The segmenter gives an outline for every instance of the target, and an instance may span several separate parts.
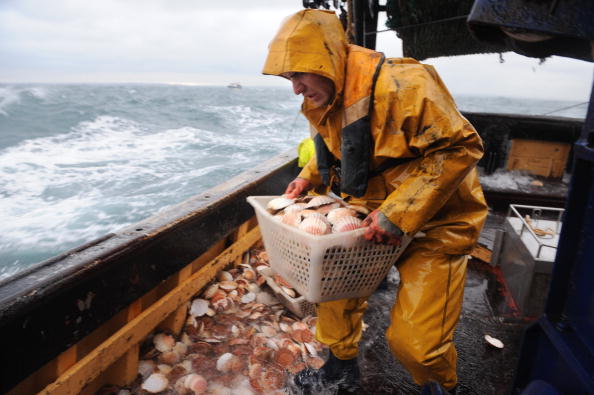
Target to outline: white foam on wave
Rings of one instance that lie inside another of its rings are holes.
[[[103,115],[81,123],[67,132],[53,136],[26,140],[0,151],[0,218],[8,219],[0,222],[0,277],[15,265],[3,257],[17,257],[31,251],[63,251],[137,222],[248,169],[275,154],[295,146],[299,138],[289,138],[290,128],[286,128],[283,116],[262,108],[245,105],[210,106],[204,111],[215,113],[224,122],[220,129],[208,130],[190,126],[167,129],[114,116]],[[26,92],[7,89],[5,96],[17,101],[25,98],[25,94],[42,99],[52,92],[30,90]]]
[[[23,89],[23,92],[29,94],[34,97],[38,99],[46,99],[48,96],[49,92],[47,88],[45,87],[28,87]]]
[[[13,105],[20,104],[24,96],[31,96],[40,100],[45,100],[49,94],[48,88],[39,86],[5,86],[0,88],[0,115],[8,116],[7,109]]]
[[[192,170],[191,163],[185,163],[183,159],[200,157],[202,136],[210,134],[190,127],[152,132],[136,122],[109,116],[101,116],[92,121],[81,123],[70,132],[51,137],[26,140],[17,145],[0,151],[0,217],[8,220],[0,221],[0,252],[5,248],[54,247],[72,243],[82,243],[146,217],[159,208],[153,198],[169,193],[162,186],[172,181],[172,177],[188,177],[183,165]],[[204,175],[218,167],[208,166],[200,170]],[[187,150],[191,145],[198,145],[197,151]]]
[[[205,111],[215,113],[221,116],[230,123],[236,125],[236,133],[228,139],[223,136],[217,136],[218,141],[225,144],[230,143],[248,152],[260,150],[262,146],[261,142],[265,140],[268,146],[279,152],[286,150],[293,146],[308,134],[305,125],[305,120],[301,114],[302,119],[298,119],[301,113],[296,113],[291,122],[286,121],[287,117],[276,112],[272,112],[259,109],[255,109],[247,105],[223,106],[217,106],[211,105],[204,108]],[[298,125],[298,121],[299,121],[304,125]],[[298,137],[294,136],[297,134],[301,135]],[[237,136],[241,136],[238,140]]]
[[[218,114],[236,123],[240,126],[247,129],[255,129],[274,124],[282,121],[283,117],[278,114],[254,110],[252,107],[245,105],[223,106],[216,106],[213,105],[204,107],[205,111]]]
[[[6,110],[10,105],[14,104],[18,104],[20,101],[20,95],[18,90],[12,87],[0,87],[0,114],[7,116]]]

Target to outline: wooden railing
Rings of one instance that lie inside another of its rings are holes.
[[[218,271],[228,266],[240,263],[244,254],[260,239],[260,232],[253,218],[238,227],[227,240],[221,240],[181,270],[135,301],[107,322],[13,388],[8,394],[17,395],[37,393],[48,394],[94,394],[103,386],[109,384],[123,386],[132,382],[136,377],[139,358],[139,345],[153,331],[157,329],[179,334],[185,322],[189,300],[214,278]]]

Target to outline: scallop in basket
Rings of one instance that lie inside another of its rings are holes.
[[[366,296],[371,295],[411,240],[409,236],[403,236],[401,246],[378,244],[363,239],[365,229],[356,226],[347,220],[341,220],[341,214],[336,210],[334,221],[344,226],[344,231],[336,233],[329,233],[328,229],[313,220],[306,222],[310,226],[318,226],[321,231],[316,233],[317,229],[306,231],[304,226],[299,227],[308,217],[314,217],[325,210],[321,206],[335,205],[327,208],[326,219],[332,210],[346,207],[339,202],[326,202],[313,211],[309,201],[303,208],[301,219],[292,219],[290,224],[276,213],[291,207],[295,202],[282,201],[278,196],[251,196],[246,199],[254,207],[265,247],[268,253],[272,269],[283,277],[300,294],[309,302],[316,303],[340,299]],[[274,198],[273,207],[269,209],[269,204]]]

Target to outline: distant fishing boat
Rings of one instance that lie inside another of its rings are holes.
[[[237,88],[241,89],[242,87],[239,82],[232,82],[226,87],[231,88]]]

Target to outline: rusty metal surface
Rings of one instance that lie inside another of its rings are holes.
[[[594,39],[594,8],[589,0],[566,0],[544,1],[516,0],[497,1],[491,0],[483,0],[475,3],[473,13],[480,22],[501,26],[511,27],[546,33],[554,35]]]
[[[468,25],[476,39],[482,42],[494,45],[502,45],[508,49],[526,56],[544,58],[553,55],[559,55],[589,61],[593,61],[592,55],[590,51],[590,43],[594,36],[594,4],[589,0],[556,0],[544,1],[522,0],[476,0],[468,17]]]
[[[263,164],[155,216],[38,265],[36,269],[0,286],[0,349],[0,364],[3,368],[0,374],[0,392],[5,392],[31,373],[91,332],[132,302],[198,257],[215,243],[227,237],[239,225],[253,216],[253,209],[246,203],[246,196],[280,194],[286,185],[296,174],[294,154],[282,154]]]

